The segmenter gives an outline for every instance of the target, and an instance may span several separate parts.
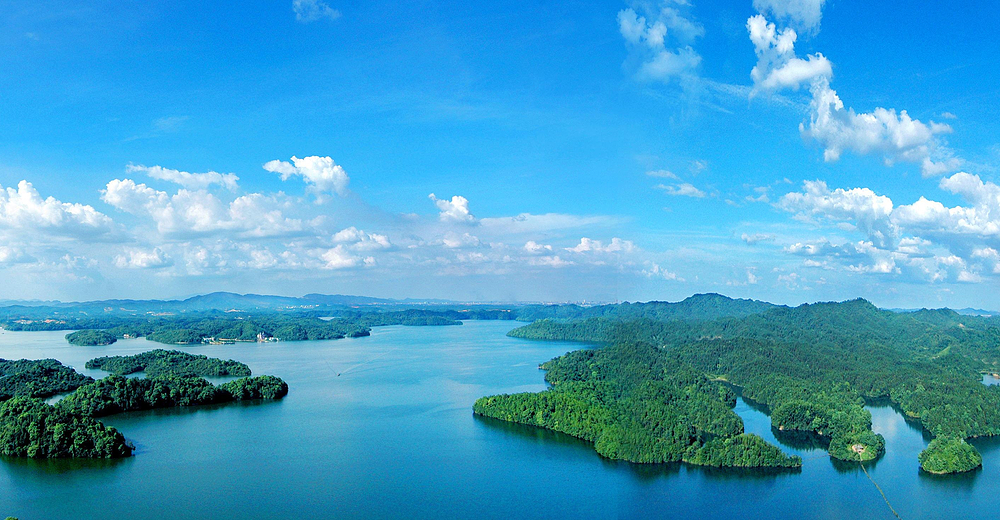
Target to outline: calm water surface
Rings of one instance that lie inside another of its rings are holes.
[[[740,399],[736,408],[748,430],[806,459],[802,470],[793,472],[723,471],[672,465],[641,466],[601,459],[588,444],[561,434],[474,417],[470,409],[477,396],[503,392],[536,391],[545,388],[538,363],[580,347],[573,343],[527,341],[505,337],[511,322],[471,322],[455,327],[381,327],[371,337],[330,341],[188,347],[190,352],[244,361],[258,374],[279,375],[292,389],[283,401],[256,405],[228,405],[126,414],[105,418],[137,446],[136,457],[115,461],[37,461],[0,458],[0,516],[11,514],[24,520],[70,518],[146,519],[179,518],[501,518],[893,518],[881,496],[856,465],[835,466],[813,438],[775,437],[766,414]],[[868,468],[902,518],[992,518],[1000,508],[1000,446],[996,441],[976,442],[984,457],[984,470],[957,477],[935,477],[920,473],[916,457],[928,440],[889,406],[872,406],[874,429],[887,437],[887,455]],[[95,356],[137,353],[163,345],[128,339],[106,347],[68,346],[62,332],[0,333],[0,358],[53,358],[99,378],[104,373],[82,369],[85,361]]]

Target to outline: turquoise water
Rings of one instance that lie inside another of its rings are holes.
[[[470,408],[478,396],[503,392],[536,391],[545,388],[538,363],[580,347],[571,343],[527,341],[505,337],[511,322],[471,322],[455,327],[381,327],[371,337],[330,341],[189,347],[190,352],[244,361],[258,374],[278,374],[292,389],[283,401],[257,405],[229,405],[125,414],[106,418],[137,446],[136,457],[114,461],[37,461],[0,458],[0,516],[10,514],[22,520],[64,518],[265,518],[269,519],[388,518],[893,518],[881,496],[856,465],[835,466],[816,443],[808,438],[776,437],[765,414],[740,400],[737,409],[749,430],[806,459],[802,470],[791,472],[712,470],[675,465],[641,466],[601,459],[588,444],[561,434],[474,417]],[[957,477],[934,477],[920,473],[916,457],[928,440],[890,407],[871,407],[875,429],[887,438],[887,455],[868,468],[902,518],[988,518],[1000,508],[1000,453],[995,442],[976,441],[984,457],[984,470]],[[104,347],[68,346],[60,332],[6,333],[0,334],[0,358],[54,358],[100,378],[101,372],[82,370],[85,361],[96,356],[139,352],[163,346],[135,339]]]

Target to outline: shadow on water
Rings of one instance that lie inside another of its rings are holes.
[[[956,474],[939,475],[927,472],[922,470],[918,470],[918,477],[922,483],[930,484],[938,488],[954,491],[967,491],[972,489],[977,479],[984,469],[980,467],[970,471]]]
[[[836,471],[841,474],[849,474],[862,473],[862,469],[857,461],[846,461],[834,458],[835,457],[829,457],[828,459]],[[864,466],[869,472],[875,469],[881,461],[885,459],[885,454],[884,454],[874,460],[864,462]]]
[[[576,450],[582,455],[595,457],[601,460],[602,466],[609,470],[626,471],[640,482],[647,482],[679,475],[684,467],[690,472],[698,472],[710,480],[722,481],[745,480],[767,480],[782,476],[800,473],[802,468],[720,468],[682,464],[678,462],[644,464],[606,458],[597,453],[591,442],[563,433],[539,427],[510,422],[474,414],[475,421],[492,430],[530,441],[534,444],[561,445]]]
[[[34,480],[44,483],[54,475],[59,475],[78,471],[95,470],[102,471],[127,467],[133,463],[136,457],[131,457],[107,459],[90,459],[70,458],[48,459],[37,459],[18,457],[0,456],[0,462],[4,465],[6,470],[17,475],[17,479]]]
[[[830,439],[810,431],[802,431],[782,430],[772,427],[771,431],[775,438],[784,446],[801,451],[821,450],[826,451],[829,447]]]
[[[249,407],[274,407],[282,405],[283,399],[257,399],[190,406],[179,406],[124,412],[99,418],[99,420],[112,422],[124,419],[126,420],[158,417],[181,416],[226,409]]]

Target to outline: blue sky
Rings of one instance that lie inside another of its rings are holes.
[[[283,1],[218,3],[182,2],[0,3],[0,298],[176,297],[216,290],[285,294],[315,292],[486,300],[671,300],[707,290],[786,303],[864,297],[884,306],[1000,307],[994,289],[1000,269],[1000,188],[997,184],[1000,65],[994,58],[998,7],[985,2],[913,7],[912,3],[808,0],[478,3]]]

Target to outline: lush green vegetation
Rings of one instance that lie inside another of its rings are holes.
[[[131,454],[132,448],[115,428],[105,426],[93,419],[75,414],[46,404],[40,400],[27,397],[15,397],[0,403],[0,455],[39,458],[75,457],[98,458],[126,457]]]
[[[81,387],[57,403],[57,407],[68,412],[89,417],[99,417],[123,412],[168,407],[201,405],[251,399],[279,399],[288,393],[287,384],[279,378],[272,376],[239,379],[216,387],[202,377],[187,375],[180,376],[169,374],[146,378],[129,378],[113,375]]]
[[[578,320],[592,318],[603,318],[619,320],[628,320],[645,319],[660,321],[687,320],[707,320],[725,317],[742,317],[763,312],[778,307],[769,303],[755,300],[733,299],[717,294],[695,294],[680,302],[666,302],[656,301],[641,303],[626,303],[585,307],[574,305],[531,305],[515,309],[519,321],[534,321],[543,319],[564,320]]]
[[[91,417],[99,417],[122,412],[176,406],[187,406],[216,403],[228,400],[224,393],[203,378],[195,376],[174,376],[170,375],[151,378],[130,378],[112,375],[83,386],[61,400],[55,405],[60,409],[70,413]]]
[[[116,356],[95,358],[86,363],[86,368],[104,370],[117,375],[125,375],[143,371],[147,377],[155,377],[165,375],[230,376],[243,377],[252,375],[249,367],[243,363],[232,360],[224,360],[172,350],[155,349],[151,351],[129,356]]]
[[[94,418],[126,411],[260,399],[280,399],[288,393],[288,384],[274,376],[243,377],[215,387],[199,375],[224,375],[250,376],[250,369],[244,364],[173,351],[157,350],[136,355],[98,358],[87,363],[88,368],[103,368],[116,373],[98,381],[82,375],[54,360],[0,360],[0,452],[4,455],[41,458],[72,457],[107,458],[129,456],[132,449],[118,431],[97,422]],[[52,407],[36,398],[73,391]],[[122,375],[144,370],[151,378],[127,378]]]
[[[756,437],[743,435],[743,421],[730,409],[735,403],[735,395],[727,386],[711,380],[701,372],[669,356],[663,356],[657,348],[644,343],[620,343],[602,349],[577,351],[544,364],[546,379],[553,387],[545,392],[483,397],[474,404],[474,413],[504,420],[553,429],[593,442],[598,453],[609,458],[648,463],[685,461],[694,464],[752,467],[795,467],[802,463],[798,458],[786,456],[777,448]]]
[[[93,381],[93,379],[83,375],[53,359],[33,360],[6,360],[0,359],[0,400],[5,400],[15,396],[21,396],[45,398],[57,394],[71,391],[83,385]]]
[[[96,346],[109,345],[115,343],[118,338],[115,334],[102,330],[97,330],[87,329],[74,332],[65,336],[68,342],[74,345],[87,346]]]
[[[865,399],[888,399],[910,417],[917,419],[933,436],[963,438],[1000,434],[1000,388],[981,385],[981,371],[996,372],[1000,364],[1000,319],[961,315],[949,310],[923,310],[904,314],[880,310],[862,299],[839,303],[823,303],[792,308],[776,307],[763,311],[706,320],[619,319],[612,317],[597,317],[571,321],[542,320],[510,332],[513,337],[586,341],[609,345],[596,351],[620,348],[623,343],[648,345],[658,356],[741,387],[744,396],[769,407],[775,428],[814,432],[829,440],[829,455],[846,460],[866,460],[878,457],[884,449],[884,440],[871,431],[870,416],[863,408]],[[551,373],[563,366],[562,358],[548,365]],[[576,352],[563,358],[595,355]],[[628,372],[623,365],[617,373]]]
[[[246,377],[234,380],[220,385],[219,389],[236,401],[259,399],[279,399],[288,394],[288,385],[278,377],[266,375],[255,377]]]
[[[975,448],[962,439],[954,437],[939,437],[931,441],[929,445],[919,456],[920,467],[925,471],[936,474],[956,473],[970,471],[981,466],[982,458]]]

